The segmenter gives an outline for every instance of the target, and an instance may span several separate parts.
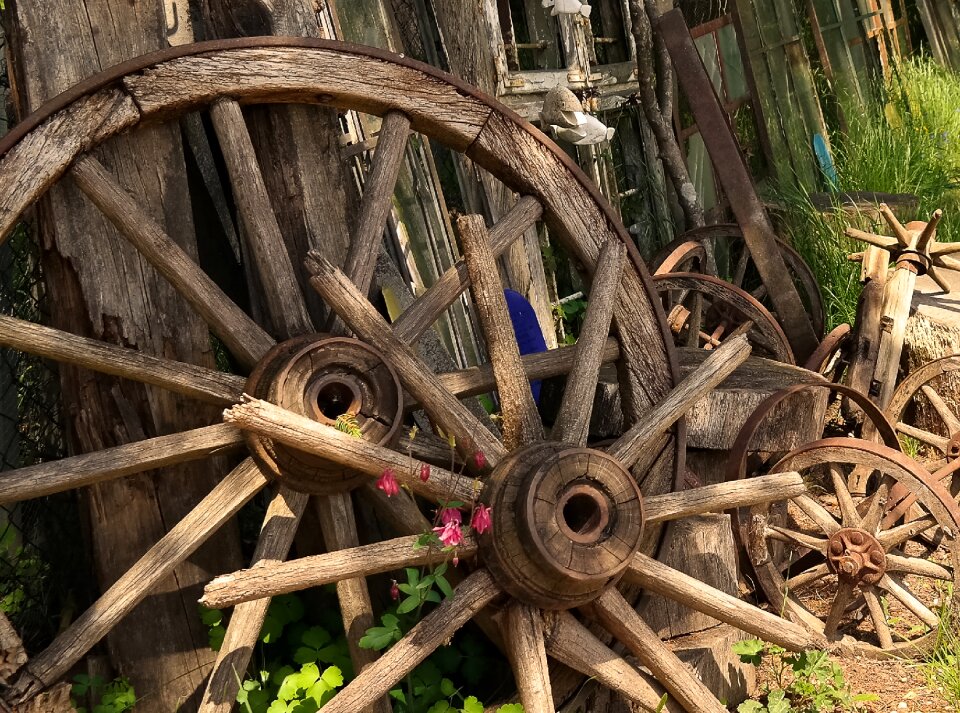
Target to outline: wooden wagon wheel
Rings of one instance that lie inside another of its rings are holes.
[[[794,358],[786,337],[773,315],[754,298],[739,288],[715,277],[693,273],[668,273],[654,276],[653,281],[656,290],[661,296],[668,323],[679,345],[712,349],[731,337],[746,334],[758,355],[793,364]]]
[[[735,224],[718,224],[694,229],[682,234],[659,250],[650,263],[651,269],[656,275],[672,272],[704,272],[705,251],[702,244],[706,241],[713,242],[717,265],[717,276],[746,291],[772,311],[772,304],[768,298],[766,288],[759,280],[759,276],[743,240],[742,228]],[[785,241],[777,238],[777,244],[789,271],[797,285],[818,338],[825,333],[825,309],[816,277],[801,255]]]
[[[960,356],[952,355],[931,361],[910,373],[898,386],[886,411],[886,415],[896,426],[898,433],[919,442],[937,456],[926,464],[932,473],[960,458],[960,419],[957,415],[958,409],[943,396],[945,385],[955,383],[955,372],[960,371]],[[924,423],[934,425],[923,428],[907,422],[916,416],[919,409],[926,417]]]
[[[544,666],[545,653],[651,707],[659,700],[650,683],[566,614],[540,616],[532,590],[541,583],[514,574],[509,553],[493,533],[478,547],[485,563],[406,639],[377,661],[355,644],[371,614],[364,551],[387,569],[437,556],[433,551],[414,553],[411,538],[358,549],[349,489],[391,470],[400,483],[431,501],[474,500],[474,483],[438,466],[425,481],[409,470],[421,461],[396,443],[400,409],[419,404],[455,443],[461,458],[479,468],[478,452],[494,470],[482,493],[496,503],[494,533],[514,525],[545,546],[536,563],[573,588],[558,591],[553,610],[587,604],[688,710],[724,710],[648,629],[612,585],[621,577],[693,602],[713,616],[795,649],[818,644],[818,639],[676,573],[665,582],[656,562],[642,553],[641,540],[670,518],[743,505],[804,488],[795,474],[668,495],[683,443],[669,429],[694,401],[747,357],[744,340],[732,340],[696,378],[672,390],[677,367],[666,325],[644,268],[624,229],[588,181],[560,150],[507,109],[433,68],[373,49],[308,39],[254,38],[180,47],[133,60],[85,82],[50,102],[0,141],[0,236],[6,236],[27,209],[65,173],[205,320],[251,377],[247,380],[8,318],[0,318],[0,344],[227,406],[237,404],[244,389],[266,398],[230,409],[226,422],[6,473],[0,479],[0,501],[7,503],[89,485],[246,446],[252,453],[18,676],[4,694],[10,702],[25,701],[61,677],[155,586],[274,478],[278,482],[253,559],[269,572],[267,561],[284,559],[310,493],[322,493],[318,507],[327,545],[347,551],[319,556],[337,564],[338,593],[359,678],[331,703],[332,709],[387,708],[382,696],[400,668],[407,670],[504,590],[516,597],[506,628],[528,712],[554,710]],[[298,286],[298,265],[290,260],[273,214],[239,104],[308,101],[385,117],[352,246],[343,272],[316,253],[306,261],[310,283],[359,339],[315,332]],[[239,309],[89,153],[116,134],[196,109],[210,110],[270,315],[280,334],[270,335]],[[389,326],[366,299],[405,139],[411,127],[460,151],[525,196],[488,234],[482,220],[468,216],[459,222],[465,257]],[[554,235],[594,277],[590,306],[577,348],[521,360],[505,310],[494,257],[541,216]],[[470,285],[493,367],[435,375],[410,347]],[[236,607],[204,699],[203,711],[228,710],[269,602],[261,596]],[[586,448],[586,426],[600,362],[617,359],[628,431],[606,453]],[[543,445],[544,433],[530,395],[529,379],[571,373],[549,444]],[[411,534],[430,526],[405,492],[388,499],[369,488],[359,493],[382,504],[385,519]],[[498,390],[504,415],[503,443],[457,399],[461,396]],[[558,561],[542,529],[563,522],[570,548],[598,549],[579,572]],[[521,507],[551,493],[558,498],[550,521]],[[358,439],[327,424],[346,412],[357,420]],[[464,558],[479,546],[468,539],[461,551]],[[613,318],[620,338],[608,340]],[[511,487],[531,483],[521,494]],[[595,515],[609,524],[597,529]]]
[[[820,374],[833,383],[838,383],[843,377],[850,362],[850,353],[853,343],[853,334],[850,324],[840,324],[824,337],[820,344],[803,366],[807,369]]]
[[[739,533],[759,582],[772,607],[833,641],[848,640],[847,650],[860,655],[879,656],[901,653],[914,655],[935,642],[941,619],[937,610],[941,606],[955,610],[960,600],[956,584],[960,552],[954,542],[960,527],[960,509],[943,486],[904,454],[881,445],[855,439],[829,438],[802,446],[781,459],[772,469],[790,468],[800,472],[811,487],[811,493],[737,511]],[[876,485],[866,497],[852,494],[847,486],[850,471],[865,467],[875,474]],[[923,533],[938,528],[944,535],[933,549],[919,538]],[[783,550],[792,564],[782,568]]]

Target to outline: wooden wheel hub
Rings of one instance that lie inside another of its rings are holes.
[[[828,539],[827,556],[828,567],[842,579],[854,584],[875,584],[881,580],[886,570],[886,562],[885,551],[876,538],[864,530],[857,528],[841,528]]]
[[[329,426],[336,426],[340,418],[349,414],[350,428],[363,439],[382,445],[390,445],[396,438],[402,419],[403,397],[400,381],[393,369],[375,349],[355,339],[318,334],[291,339],[276,346],[257,365],[247,382],[246,392],[258,398],[270,401],[286,409]],[[271,473],[295,490],[315,494],[328,494],[351,489],[364,482],[366,476],[260,436],[248,433],[245,437],[254,458]]]
[[[639,548],[644,522],[642,497],[633,477],[615,459],[599,451],[556,444],[537,444],[518,451],[499,465],[492,474],[482,496],[493,508],[493,528],[481,538],[481,554],[501,585],[516,598],[548,609],[566,609],[589,603],[619,578]]]

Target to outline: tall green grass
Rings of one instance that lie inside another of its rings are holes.
[[[935,646],[932,651],[920,665],[929,687],[940,692],[947,703],[960,712],[960,633],[955,618],[956,614],[950,611],[945,605],[940,615],[941,619]],[[944,599],[950,601],[950,592],[947,588]]]
[[[904,222],[915,219],[926,220],[937,207],[946,211],[937,236],[942,242],[960,239],[960,81],[959,77],[922,58],[903,62],[891,82],[874,88],[875,97],[865,105],[841,101],[847,131],[834,127],[830,136],[837,177],[834,193],[864,191],[916,195],[919,202],[914,215],[900,215]],[[860,289],[858,282],[859,266],[848,261],[846,255],[864,248],[842,236],[847,220],[836,197],[834,213],[822,214],[812,203],[804,187],[781,185],[776,191],[776,201],[784,207],[783,230],[817,274],[827,304],[829,328],[853,320]]]

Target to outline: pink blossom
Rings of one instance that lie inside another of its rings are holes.
[[[398,586],[397,580],[393,579],[395,580],[391,580],[390,596],[393,601],[397,601],[399,599],[400,593]]]
[[[477,470],[482,470],[486,467],[487,461],[485,455],[483,451],[477,450],[473,455],[473,461],[475,466]]]
[[[446,525],[454,521],[458,526],[462,521],[462,516],[460,510],[457,508],[444,508],[440,513],[440,520],[441,524]]]
[[[399,484],[397,480],[395,472],[391,469],[387,467],[383,472],[379,479],[377,480],[376,487],[384,492],[389,497],[399,494]]]
[[[454,567],[457,567],[459,563],[459,557],[455,554],[452,559],[452,563]]]
[[[482,534],[492,527],[492,520],[491,516],[492,508],[481,504],[477,504],[474,509],[472,515],[470,525],[478,534]]]
[[[436,527],[432,529],[438,536],[443,545],[447,547],[454,547],[462,543],[463,538],[459,521],[451,521],[440,527]]]
[[[422,482],[426,482],[429,480],[431,473],[431,466],[427,463],[422,463],[420,467],[419,477]]]

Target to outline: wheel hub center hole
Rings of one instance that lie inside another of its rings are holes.
[[[335,421],[343,415],[354,410],[358,400],[358,395],[351,385],[342,381],[329,381],[318,388],[315,399],[317,410],[321,416],[330,421]]]
[[[581,484],[572,487],[562,496],[557,506],[559,524],[566,535],[576,542],[585,543],[595,542],[599,539],[609,523],[610,509],[607,499],[602,491],[593,486]]]

